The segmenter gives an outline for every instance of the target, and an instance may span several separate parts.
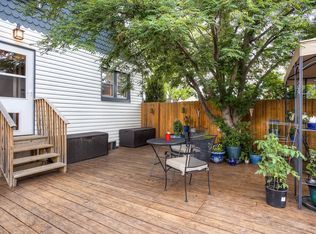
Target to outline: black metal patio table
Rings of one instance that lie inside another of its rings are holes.
[[[171,138],[168,142],[166,139],[162,138],[155,138],[147,140],[147,143],[152,146],[152,147],[157,159],[158,159],[158,162],[154,163],[154,165],[160,164],[163,170],[165,171],[165,167],[155,147],[156,146],[167,146],[171,147],[172,146],[184,144],[186,142],[184,138]]]

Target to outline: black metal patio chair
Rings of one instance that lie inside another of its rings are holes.
[[[203,172],[207,172],[208,180],[208,194],[210,194],[210,172],[208,164],[208,162],[203,161],[194,157],[195,152],[192,150],[192,146],[190,143],[186,148],[186,152],[180,154],[182,155],[178,157],[174,157],[170,152],[166,152],[165,163],[165,190],[167,190],[167,174],[170,169],[173,169],[179,171],[184,176],[185,196],[185,202],[187,202],[188,201],[187,196],[187,174],[191,175],[190,176],[189,184],[191,184],[192,177],[192,173]]]

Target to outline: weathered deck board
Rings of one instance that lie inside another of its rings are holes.
[[[153,160],[153,152],[149,146],[136,149],[121,148],[113,151],[107,156],[71,165],[67,174],[53,173],[22,181],[17,188],[11,190],[4,184],[0,184],[0,233],[14,232],[21,233],[137,233],[262,233],[316,233],[315,227],[316,213],[305,209],[297,210],[292,191],[290,192],[287,207],[283,209],[275,209],[265,204],[264,180],[259,176],[254,175],[256,167],[252,165],[241,165],[234,167],[224,164],[217,165],[211,164],[211,196],[207,195],[206,175],[202,173],[194,176],[188,190],[189,202],[184,203],[183,178],[178,174],[169,173],[168,191],[164,191],[163,186],[164,182],[162,178],[150,177],[149,173]],[[154,171],[155,176],[163,177],[162,169],[157,166]]]

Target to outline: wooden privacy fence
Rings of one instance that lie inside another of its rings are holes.
[[[220,135],[218,127],[208,119],[199,102],[193,102],[161,103],[143,103],[141,108],[142,126],[145,127],[152,127],[156,128],[156,137],[163,137],[168,130],[172,132],[173,127],[172,127],[174,120],[178,119],[183,122],[184,116],[187,115],[191,116],[193,127],[197,128],[204,129],[210,134]],[[285,100],[263,100],[257,102],[254,108],[253,115],[247,117],[251,123],[251,129],[256,139],[262,139],[267,132],[267,127],[266,122],[269,120],[278,120],[282,122],[285,121]],[[304,111],[309,115],[316,115],[316,99],[311,99],[304,102]],[[310,145],[316,147],[316,133],[305,133]],[[294,111],[294,100],[288,100],[288,111]],[[210,106],[215,112],[219,114],[219,112],[215,107]]]

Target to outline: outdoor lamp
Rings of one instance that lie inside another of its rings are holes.
[[[20,24],[17,24],[16,28],[13,30],[13,35],[14,39],[21,40],[25,39],[24,38],[24,30],[22,30]]]
[[[253,116],[254,108],[250,108],[249,110],[251,118]]]

